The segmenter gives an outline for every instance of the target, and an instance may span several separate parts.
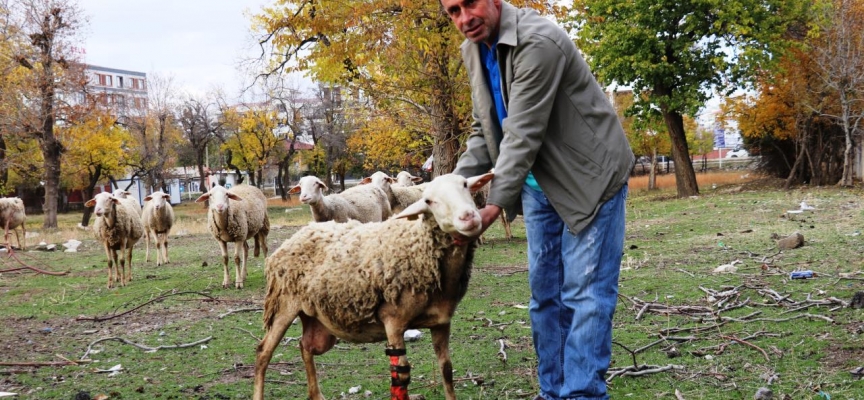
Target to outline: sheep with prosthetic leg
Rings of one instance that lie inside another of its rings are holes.
[[[395,217],[382,222],[361,224],[355,221],[339,224],[332,222],[310,224],[285,241],[266,261],[267,288],[264,309],[265,336],[257,347],[253,399],[262,400],[266,370],[274,351],[295,318],[299,316],[303,327],[300,348],[306,369],[309,399],[322,400],[313,356],[323,354],[334,346],[337,337],[348,342],[366,343],[387,341],[386,352],[391,362],[391,399],[407,399],[407,386],[410,380],[410,366],[405,352],[404,333],[407,329],[430,328],[447,400],[455,399],[449,344],[451,317],[468,288],[475,243],[456,243],[450,234],[456,232],[469,237],[477,236],[482,228],[481,218],[470,194],[492,179],[492,173],[466,179],[457,175],[440,176],[428,184],[422,198]]]
[[[223,288],[228,288],[230,284],[228,268],[228,258],[227,243],[232,241],[235,245],[234,253],[235,271],[235,288],[242,290],[247,273],[246,267],[249,249],[247,240],[254,237],[256,257],[259,253],[259,245],[263,250],[265,258],[268,252],[266,237],[269,232],[269,220],[266,213],[267,201],[262,191],[255,187],[247,185],[237,185],[229,189],[216,184],[210,191],[201,195],[195,202],[201,202],[209,200],[208,215],[208,227],[212,235],[219,243],[223,259]],[[242,258],[239,256],[242,249]]]

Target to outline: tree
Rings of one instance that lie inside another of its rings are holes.
[[[579,36],[578,42],[601,82],[632,86],[637,99],[634,107],[643,109],[654,107],[660,110],[671,139],[678,197],[684,197],[699,194],[687,144],[683,115],[693,116],[704,103],[713,88],[725,92],[745,83],[757,68],[768,64],[772,55],[784,47],[783,36],[792,17],[799,15],[800,9],[807,2],[799,0],[738,0],[716,1],[694,0],[575,0],[573,6],[572,20]]]
[[[455,29],[438,1],[395,2],[388,0],[350,2],[331,0],[277,0],[274,6],[253,17],[253,30],[260,35],[262,71],[264,75],[307,70],[315,80],[337,85],[348,91],[367,96],[372,100],[371,106],[380,112],[371,115],[376,118],[382,116],[417,126],[411,132],[415,141],[421,143],[434,142],[433,152],[436,162],[435,174],[449,173],[454,168],[463,138],[470,128],[470,92],[458,47],[464,38]],[[544,13],[561,11],[552,1],[531,0],[515,2],[519,6],[529,4]]]
[[[632,114],[634,101],[634,95],[632,91],[616,91],[613,95],[613,105],[633,151],[638,156],[647,156],[649,166],[648,189],[652,190],[657,188],[656,183],[657,162],[659,154],[668,154],[671,148],[668,135],[666,135],[658,113],[653,113],[653,117],[646,115],[640,118]]]
[[[864,57],[864,0],[832,0],[822,3],[816,18],[815,38],[812,42],[813,56],[815,63],[815,72],[820,80],[825,94],[833,98],[831,102],[820,102],[814,109],[822,115],[835,121],[842,129],[845,140],[843,155],[843,173],[838,185],[853,186],[855,144],[858,137],[857,132],[864,124]]]
[[[64,101],[83,88],[83,66],[75,61],[73,42],[78,32],[86,22],[77,6],[70,0],[19,0],[16,4],[21,17],[21,31],[29,40],[29,46],[21,48],[15,59],[23,67],[29,70],[28,85],[35,89],[22,92],[33,97],[25,99],[24,104],[28,106],[23,112],[19,121],[24,134],[38,141],[43,160],[42,175],[45,190],[43,227],[56,229],[61,170],[61,158],[65,148],[55,133],[56,125],[61,122],[72,123],[67,117],[71,115],[70,105]]]
[[[140,108],[131,110],[127,115],[122,117],[121,121],[130,131],[133,139],[127,151],[127,165],[133,169],[133,177],[142,177],[146,187],[167,191],[166,181],[168,169],[173,166],[176,160],[176,153],[175,149],[182,141],[182,132],[176,118],[177,102],[177,91],[175,87],[173,77],[153,74],[148,79],[148,101]]]
[[[202,191],[206,191],[206,173],[205,169],[207,149],[210,144],[218,140],[222,126],[222,122],[217,118],[215,118],[214,105],[206,103],[204,99],[193,96],[189,96],[182,104],[178,118],[178,122],[182,130],[184,138],[188,141],[192,148],[194,161],[199,174],[199,186]]]
[[[67,151],[63,160],[64,173],[69,188],[82,189],[85,200],[93,198],[95,188],[101,179],[110,175],[121,173],[125,167],[125,158],[123,152],[119,151],[130,142],[131,136],[126,129],[116,124],[116,117],[106,110],[94,109],[87,120],[73,126],[61,128],[59,132],[62,142]],[[82,226],[87,226],[93,209],[88,207],[84,211],[81,222]]]
[[[233,133],[227,135],[221,148],[232,157],[229,162],[239,168],[247,171],[252,186],[261,186],[264,167],[270,163],[273,154],[280,142],[275,133],[277,118],[276,113],[266,104],[232,108],[224,112],[225,128]]]

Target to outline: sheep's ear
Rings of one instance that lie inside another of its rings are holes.
[[[473,177],[467,179],[467,183],[470,189],[471,193],[475,193],[488,183],[494,177],[494,173],[490,172],[485,174]]]
[[[289,189],[288,194],[296,194],[302,191],[300,185],[295,185]]]
[[[230,199],[237,201],[242,201],[242,198],[239,196],[233,193],[227,193],[227,197]]]
[[[419,215],[424,213],[429,210],[429,208],[424,199],[421,199],[416,202],[410,205],[397,215],[392,218],[407,218],[410,220],[414,220]]]
[[[149,195],[145,197],[144,200],[144,201],[148,201],[152,200],[152,195]]]
[[[95,199],[90,199],[92,200],[88,200],[85,204],[84,203],[85,207],[94,207],[96,203]]]
[[[369,177],[365,177],[358,183],[361,184],[367,184],[371,183],[371,178]]]
[[[423,179],[422,177],[412,176],[411,179],[412,182],[418,183],[423,181]]]
[[[165,199],[170,200],[170,196],[171,198],[170,194],[164,194],[161,196]]]
[[[198,198],[194,201],[197,203],[205,201],[209,199],[210,195],[209,191],[208,193],[203,194]]]

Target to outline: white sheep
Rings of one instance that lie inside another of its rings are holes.
[[[414,186],[415,184],[423,181],[423,178],[421,177],[411,175],[408,171],[400,171],[396,177],[396,185],[403,187],[407,187]]]
[[[377,187],[383,190],[389,200],[390,206],[394,214],[400,212],[421,198],[425,185],[420,185],[404,187],[396,184],[397,180],[383,172],[379,171],[361,180],[361,185],[369,185]]]
[[[142,220],[146,245],[145,262],[149,262],[150,236],[151,238],[151,232],[155,241],[156,250],[157,266],[170,262],[168,255],[168,235],[175,221],[175,217],[172,205],[170,203],[170,195],[161,191],[157,191],[145,197],[145,205],[142,212]]]
[[[127,203],[107,192],[97,194],[93,199],[86,202],[85,206],[94,208],[95,219],[93,228],[94,234],[103,244],[108,260],[108,288],[113,287],[113,282],[119,282],[121,286],[125,286],[132,278],[132,253],[133,247],[143,234],[143,225],[139,215],[132,205]],[[118,250],[120,255],[118,260]]]
[[[142,207],[138,200],[131,196],[131,192],[126,190],[120,189],[115,189],[112,193],[113,196],[119,199],[126,204],[131,209],[136,210],[139,215],[140,215],[142,211]]]
[[[209,199],[208,218],[208,226],[212,235],[219,243],[223,259],[223,288],[229,288],[228,258],[227,243],[232,241],[235,245],[234,253],[235,271],[235,288],[242,290],[247,273],[248,246],[247,239],[254,238],[255,244],[255,256],[259,256],[259,246],[263,248],[265,258],[268,251],[266,240],[269,229],[269,220],[267,216],[267,200],[262,191],[255,187],[243,184],[227,189],[222,186],[216,185],[198,198],[195,202],[202,202]],[[242,248],[242,260],[239,254]]]
[[[5,244],[11,253],[11,248],[9,240],[9,230],[14,231],[18,247],[23,250],[26,250],[26,234],[25,219],[26,221],[25,207],[22,199],[14,196],[9,198],[0,198],[0,224],[3,228],[5,233]],[[21,227],[22,233],[24,240],[23,246],[16,227]]]
[[[273,353],[294,319],[299,316],[304,328],[299,347],[307,370],[308,399],[321,400],[313,356],[323,354],[335,344],[336,337],[351,342],[369,343],[387,340],[387,353],[391,358],[394,390],[406,390],[410,375],[410,366],[405,355],[404,331],[415,328],[429,328],[441,372],[446,400],[455,400],[452,369],[449,353],[450,321],[459,302],[466,292],[475,248],[474,242],[456,243],[451,235],[456,232],[469,237],[477,235],[482,227],[481,217],[471,198],[471,191],[477,190],[492,178],[492,173],[470,178],[450,174],[438,177],[428,184],[421,199],[393,218],[380,222],[363,224],[353,220],[342,224],[332,222],[309,224],[283,243],[265,262],[267,285],[264,307],[265,336],[257,347],[253,399],[262,400],[266,370]]]
[[[324,222],[328,221],[345,222],[349,220],[356,220],[362,222],[378,222],[389,218],[391,214],[390,203],[385,192],[376,187],[364,187],[356,186],[340,193],[336,193],[324,196],[324,192],[328,188],[319,178],[312,176],[303,176],[297,184],[289,190],[289,194],[300,193],[299,199],[303,203],[309,205],[315,222]]]

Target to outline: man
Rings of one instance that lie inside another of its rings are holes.
[[[518,9],[500,0],[441,0],[444,9],[466,38],[461,48],[472,90],[474,120],[465,153],[461,155],[454,172],[464,176],[478,175],[494,168],[495,173],[485,207],[481,211],[484,231],[506,209],[508,216],[515,216],[521,202],[528,240],[529,282],[532,293],[529,309],[535,349],[538,357],[538,376],[541,392],[535,399],[608,399],[604,378],[611,359],[612,321],[617,298],[618,279],[624,239],[626,184],[635,159],[614,110],[566,31],[529,9]]]

